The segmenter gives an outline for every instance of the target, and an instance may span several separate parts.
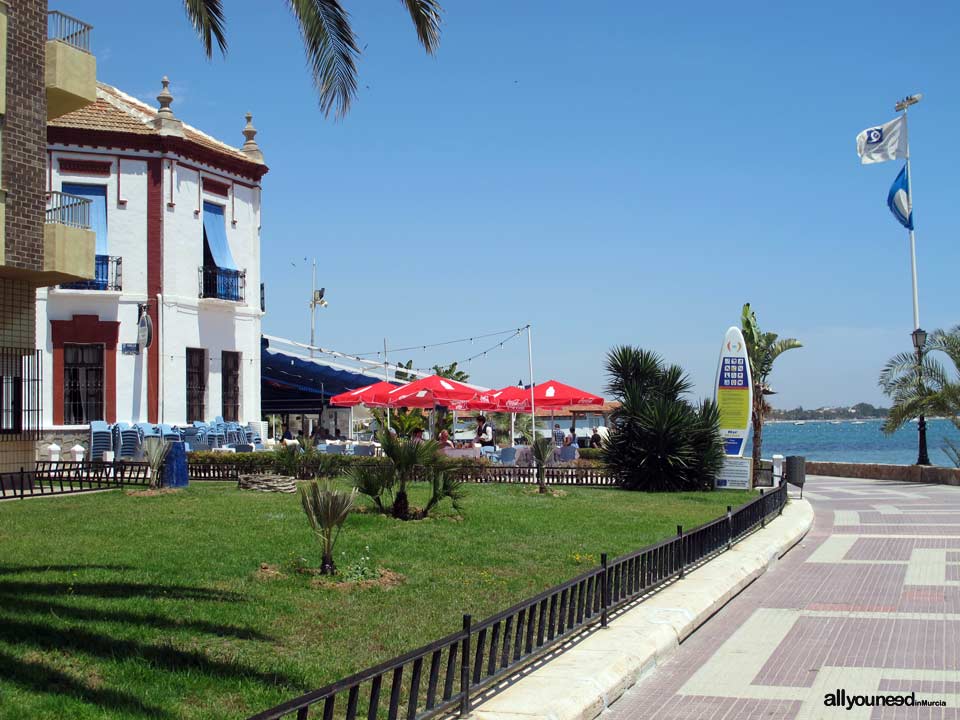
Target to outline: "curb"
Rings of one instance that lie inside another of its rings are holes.
[[[676,650],[680,643],[727,603],[771,567],[806,535],[813,523],[813,511],[808,501],[791,498],[782,515],[704,565],[687,573],[686,577],[673,583],[641,604],[612,619],[607,630],[596,630],[579,643],[525,676],[516,678],[514,684],[476,707],[470,715],[475,720],[593,720],[639,680],[650,674]]]

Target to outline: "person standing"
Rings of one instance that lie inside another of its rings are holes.
[[[597,427],[594,427],[593,432],[590,439],[590,448],[596,449],[600,449],[602,445],[602,436],[600,435]]]
[[[564,443],[565,436],[561,428],[559,423],[555,423],[554,428],[552,433],[553,437],[554,443],[557,447],[562,447]]]
[[[477,423],[475,442],[484,447],[495,447],[494,432],[492,425],[488,423],[483,415],[478,415],[476,419]]]

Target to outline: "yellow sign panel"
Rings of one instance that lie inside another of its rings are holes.
[[[717,392],[717,400],[720,417],[720,428],[732,428],[745,427],[749,424],[751,410],[750,403],[750,392],[745,388],[729,389],[719,388]]]

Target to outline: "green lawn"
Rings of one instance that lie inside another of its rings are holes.
[[[436,519],[404,523],[374,514],[352,514],[336,548],[341,567],[357,559],[368,545],[373,564],[401,573],[406,581],[397,587],[346,590],[314,586],[312,577],[295,571],[300,557],[318,567],[318,548],[295,497],[242,492],[232,484],[208,483],[174,494],[140,498],[118,492],[0,503],[0,718],[236,718],[255,712],[457,630],[464,611],[480,619],[584,570],[606,552],[614,556],[674,533],[678,522],[691,528],[747,500],[749,492],[646,495],[613,490],[570,489],[564,497],[541,497],[520,486],[470,485],[461,518],[452,515],[448,503]],[[262,562],[278,567],[281,576],[266,580],[257,572]],[[411,503],[423,505],[422,488],[414,489]]]

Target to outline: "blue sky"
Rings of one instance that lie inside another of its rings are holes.
[[[230,50],[226,59],[205,60],[179,3],[52,2],[51,6],[93,23],[99,78],[143,98],[155,97],[162,74],[170,75],[178,117],[238,146],[244,111],[251,110],[271,172],[265,177],[262,256],[268,306],[264,332],[307,340],[310,262],[314,256],[331,305],[319,313],[318,342],[349,352],[425,343],[534,324],[535,373],[601,391],[603,354],[616,343],[653,348],[690,371],[700,394],[710,394],[721,339],[745,300],[752,302],[764,327],[802,340],[806,347],[781,357],[773,377],[779,407],[883,401],[875,380],[885,358],[908,347],[912,326],[907,234],[889,215],[884,198],[900,164],[859,165],[853,138],[861,129],[892,119],[895,99],[918,90],[926,99],[910,113],[922,325],[929,329],[957,324],[958,231],[955,131],[960,125],[956,3],[664,3],[446,0],[443,42],[436,58],[424,55],[399,1],[347,1],[362,48],[359,98],[347,119],[337,123],[320,115],[294,23],[281,3],[227,0]],[[518,339],[468,365],[474,381],[498,387],[527,377],[525,341]],[[408,356],[419,366],[460,359],[487,347],[479,341]]]

